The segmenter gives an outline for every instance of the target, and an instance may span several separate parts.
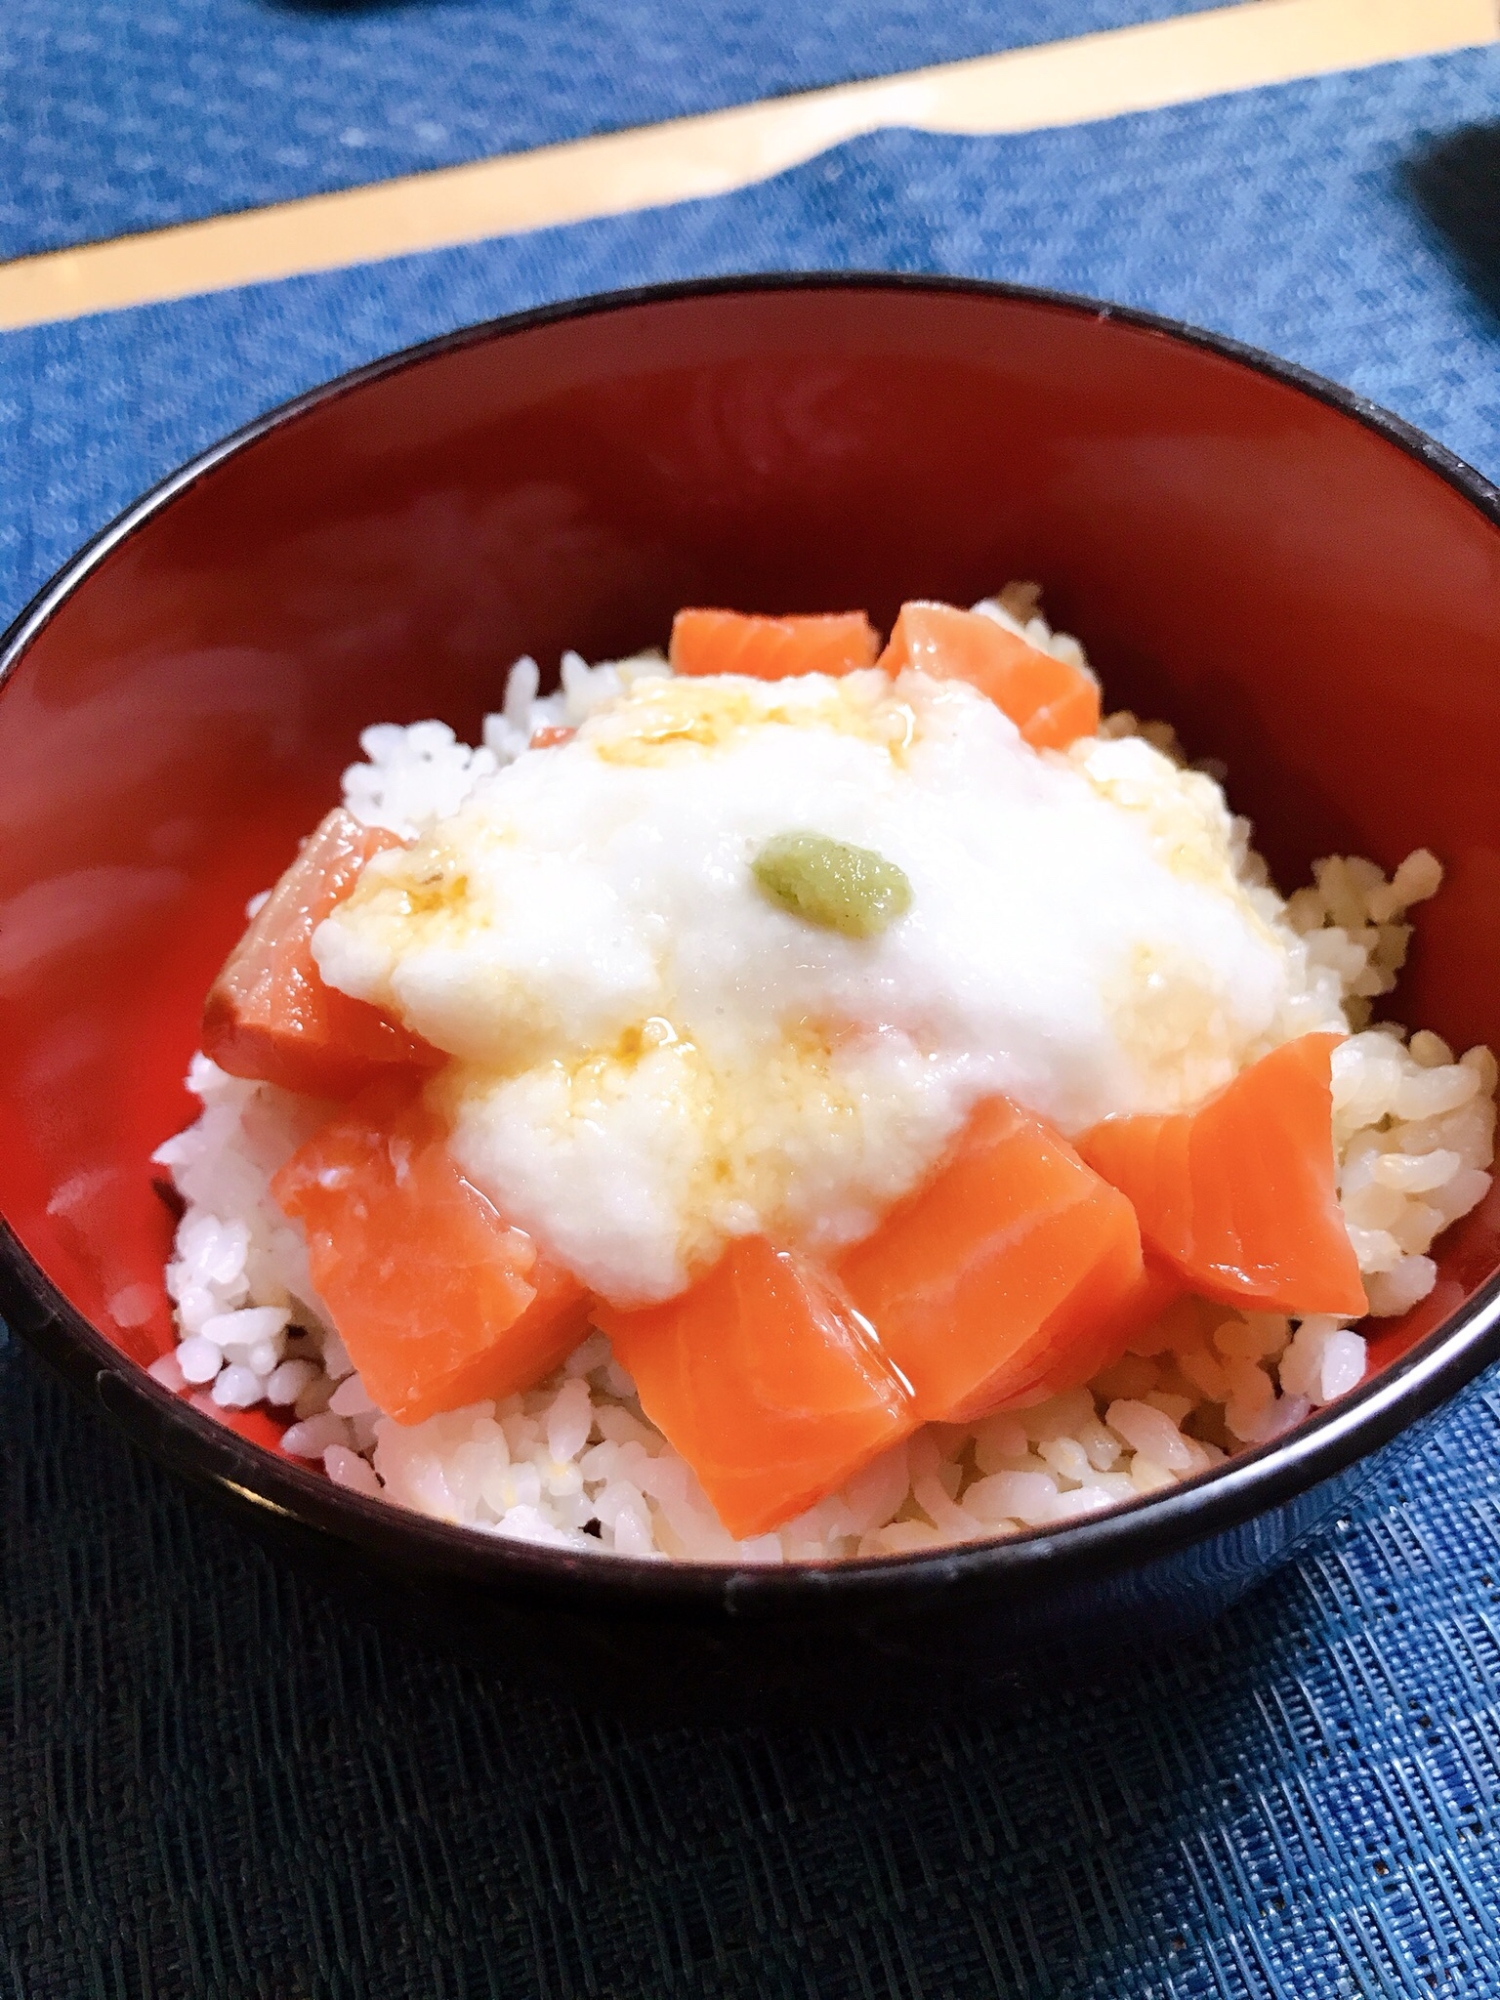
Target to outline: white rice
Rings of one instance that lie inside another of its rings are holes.
[[[167,1273],[181,1344],[150,1369],[159,1382],[218,1412],[263,1405],[292,1419],[281,1446],[342,1484],[445,1520],[528,1541],[640,1556],[769,1562],[891,1553],[1065,1522],[1193,1477],[1238,1447],[1270,1439],[1357,1384],[1365,1371],[1366,1341],[1345,1321],[1323,1316],[1298,1319],[1202,1306],[1174,1308],[1093,1384],[1031,1409],[966,1426],[928,1425],[779,1531],[738,1543],[723,1529],[691,1470],[648,1421],[603,1334],[593,1332],[557,1373],[528,1393],[400,1426],[375,1410],[311,1285],[302,1235],[269,1198],[271,1177],[328,1113],[319,1103],[229,1076],[199,1054],[187,1080],[205,1108],[197,1122],[157,1151],[186,1203]],[[1354,1032],[1335,1052],[1333,1085],[1340,1199],[1374,1316],[1401,1315],[1434,1287],[1433,1240],[1486,1195],[1493,1156],[1497,1063],[1487,1048],[1456,1055],[1435,1035],[1368,1023],[1372,1001],[1393,989],[1411,936],[1406,913],[1440,887],[1441,867],[1425,849],[1410,855],[1390,880],[1365,859],[1331,857],[1283,904],[1240,822],[1243,871],[1267,917],[1304,938],[1310,1005],[1341,1004]],[[536,662],[518,661],[478,748],[460,744],[446,724],[375,725],[360,736],[365,759],[344,773],[344,804],[361,819],[411,838],[456,808],[479,778],[514,759],[541,727],[574,727],[636,677],[665,670],[658,653],[594,667],[568,653],[557,693],[539,698]],[[978,608],[1062,658],[1083,660],[1077,641],[1048,629],[1027,586],[1014,586]],[[1112,715],[1104,734],[1140,733],[1177,755],[1171,729]]]

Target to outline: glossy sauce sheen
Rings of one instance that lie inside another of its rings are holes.
[[[1136,1299],[1145,1279],[1140,1233],[1132,1205],[1035,1116],[1001,1099],[979,1106],[952,1155],[923,1187],[889,1214],[875,1234],[844,1256],[839,1276],[909,1383],[920,1418],[956,1422],[1036,1401],[1086,1380],[1115,1355],[1136,1321]]]
[[[360,1369],[366,1390],[383,1411],[405,1422],[526,1388],[560,1362],[586,1330],[587,1302],[581,1288],[547,1259],[528,1235],[510,1226],[460,1174],[447,1147],[444,1129],[425,1107],[413,1080],[394,1079],[374,1085],[331,1119],[277,1174],[272,1193],[285,1212],[304,1224],[313,1280]]]
[[[22,1247],[7,1313],[92,1398],[174,1338],[160,1281],[172,1227],[144,1163],[194,1112],[181,1084],[210,980],[244,927],[244,909],[318,819],[368,718],[444,714],[469,731],[495,699],[495,664],[523,652],[617,657],[658,638],[681,603],[868,604],[885,625],[915,592],[973,601],[1005,574],[1044,577],[1061,621],[1084,633],[1117,701],[1173,720],[1196,752],[1232,759],[1235,798],[1285,884],[1329,851],[1369,853],[1388,870],[1423,843],[1450,869],[1442,896],[1424,912],[1401,1007],[1458,1046],[1500,1042],[1500,701],[1500,538],[1491,504],[1319,395],[1123,313],[947,284],[789,281],[785,287],[651,299],[475,333],[322,398],[199,474],[85,573],[32,638],[0,695],[0,891],[7,948],[0,1057],[0,1208]],[[632,1575],[627,1611],[598,1564],[555,1607],[517,1592],[516,1567],[544,1559],[501,1541],[436,1549],[427,1525],[390,1508],[372,1521],[281,1459],[189,1419],[168,1425],[143,1388],[125,1428],[264,1531],[273,1501],[368,1600],[370,1565],[425,1624],[593,1699],[607,1686],[722,1724],[727,1704],[779,1698],[788,1714],[848,1720],[883,1698],[907,1721],[914,1686],[967,1712],[1020,1670],[1051,1677],[1093,1641],[1112,1658],[1122,1617],[1198,1620],[1265,1575],[1289,1544],[1349,1504],[1345,1480],[1314,1486],[1278,1452],[1245,1479],[1255,1509],[1288,1506],[1262,1534],[1200,1497],[1171,1554],[1149,1509],[1099,1547],[1061,1536],[1044,1564],[1002,1544],[955,1594],[947,1560],[891,1563],[882,1577],[778,1575],[777,1618],[748,1619],[718,1573]],[[1377,1366],[1461,1311],[1500,1265],[1500,1189],[1442,1240],[1438,1290],[1375,1343]],[[1374,1442],[1355,1432],[1340,1465]]]
[[[835,1279],[813,1264],[756,1236],[739,1239],[701,1283],[661,1306],[633,1312],[600,1311],[598,1319],[637,1386],[645,1410],[693,1467],[729,1532],[744,1537],[766,1531],[846,1480],[882,1449],[900,1440],[919,1419],[906,1382]]]
[[[1068,1133],[1116,1112],[1171,1111],[1225,1082],[1248,1056],[1288,1033],[1300,946],[1258,917],[1233,874],[1229,822],[1217,790],[1137,741],[1080,744],[1070,756],[1036,753],[992,702],[962,681],[858,671],[837,680],[645,679],[561,746],[522,756],[411,850],[380,855],[313,944],[324,977],[457,1058],[434,1087],[464,1173],[599,1295],[626,1306],[678,1293],[735,1237],[755,1233],[828,1255],[861,1238],[934,1167],[980,1098],[1005,1093]],[[767,840],[799,828],[879,852],[910,881],[910,907],[877,936],[851,937],[806,923],[762,892],[750,865]]]
[[[1359,1317],[1365,1313],[1364,1287],[1338,1200],[1332,1144],[1330,1076],[1335,1034],[1308,1034],[1262,1058],[1190,1115],[1112,1118],[1080,1137],[1078,1150],[1100,1174],[1131,1198],[1149,1249],[1198,1294],[1249,1310]]]
[[[315,928],[354,887],[366,862],[402,842],[384,829],[362,825],[346,811],[337,808],[324,817],[258,910],[210,989],[204,1009],[202,1048],[222,1069],[313,1097],[342,1097],[382,1076],[426,1061],[433,1054],[376,1009],[329,988],[318,975],[309,946]]]

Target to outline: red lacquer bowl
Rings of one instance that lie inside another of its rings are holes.
[[[964,1696],[1081,1655],[1127,1611],[1165,1632],[1243,1590],[1499,1348],[1500,1198],[1445,1238],[1438,1291],[1405,1322],[1381,1328],[1367,1384],[1290,1436],[1161,1497],[1067,1528],[949,1552],[783,1571],[649,1564],[519,1546],[356,1498],[159,1390],[142,1367],[172,1339],[161,1276],[171,1228],[147,1159],[194,1110],[181,1085],[207,982],[241,927],[246,897],[273,878],[330,801],[365,722],[438,716],[473,731],[516,654],[610,656],[660,640],[686,601],[796,612],[863,604],[886,626],[906,595],[970,601],[1012,576],[1042,579],[1051,615],[1085,639],[1113,702],[1172,719],[1193,751],[1229,762],[1233,797],[1287,886],[1325,851],[1368,853],[1388,868],[1421,843],[1445,859],[1449,881],[1421,919],[1399,1010],[1458,1044],[1500,1040],[1500,513],[1494,489],[1431,442],[1328,384],[1213,337],[1109,307],[1001,287],[883,277],[777,278],[664,289],[546,311],[457,334],[332,383],[216,447],[130,510],[53,582],[10,633],[0,660],[0,1182],[7,1315],[137,1440],[310,1563],[443,1631],[598,1692],[683,1701]]]

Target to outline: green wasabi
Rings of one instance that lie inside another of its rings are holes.
[[[794,831],[774,836],[752,858],[751,871],[763,892],[782,907],[807,922],[856,938],[876,936],[909,909],[913,895],[907,874],[877,852],[809,831]]]

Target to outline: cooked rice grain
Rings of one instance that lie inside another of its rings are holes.
[[[1064,1523],[1195,1476],[1242,1446],[1269,1440],[1360,1382],[1367,1354],[1363,1337],[1340,1319],[1239,1313],[1191,1300],[1174,1307],[1088,1388],[970,1426],[928,1425],[777,1532],[738,1543],[723,1529],[691,1470],[647,1420],[604,1335],[593,1332],[555,1375],[525,1394],[400,1426],[376,1412],[311,1286],[303,1238],[269,1198],[269,1180],[324,1116],[324,1106],[227,1075],[198,1055],[187,1080],[205,1108],[197,1122],[157,1151],[186,1202],[167,1275],[182,1342],[150,1370],[165,1385],[221,1412],[265,1402],[291,1421],[282,1449],[321,1466],[335,1483],[441,1518],[520,1540],[637,1556],[770,1562],[886,1554]],[[1402,1314],[1434,1287],[1433,1240],[1488,1192],[1494,1141],[1497,1061],[1482,1047],[1458,1057],[1435,1034],[1369,1022],[1372,1003],[1394,988],[1410,940],[1409,908],[1438,891],[1442,868],[1425,849],[1408,856],[1391,879],[1361,857],[1332,857],[1283,905],[1240,823],[1243,874],[1271,922],[1289,925],[1306,943],[1309,1019],[1340,1002],[1354,1032],[1335,1052],[1333,1083],[1340,1197],[1374,1316]],[[516,757],[543,726],[575,726],[637,677],[665,670],[655,653],[593,668],[566,654],[558,693],[539,698],[536,662],[519,661],[476,749],[438,722],[370,727],[344,780],[345,804],[360,818],[411,838],[457,806],[481,777]],[[1050,629],[1015,587],[985,611],[1064,658],[1082,658],[1077,642]],[[1163,753],[1182,758],[1170,727],[1110,716],[1105,735],[1143,734]]]

